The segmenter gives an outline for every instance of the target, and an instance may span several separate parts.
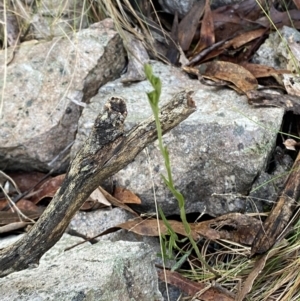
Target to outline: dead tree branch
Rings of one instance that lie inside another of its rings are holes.
[[[123,130],[124,121],[127,115],[126,103],[120,98],[112,97],[106,104],[102,113],[97,118],[89,137],[72,162],[62,185],[38,221],[33,227],[30,232],[14,244],[0,251],[0,277],[38,264],[42,255],[60,239],[72,218],[87,198],[98,186],[103,181],[123,168],[133,160],[139,152],[149,144],[157,139],[154,117],[149,118],[126,133]],[[163,133],[168,132],[195,111],[195,104],[191,97],[191,92],[182,91],[174,96],[170,102],[161,109],[160,118]]]
[[[287,228],[296,210],[299,205],[298,203],[300,195],[300,151],[297,157],[290,172],[288,179],[286,180],[285,187],[277,199],[276,204],[273,208],[271,212],[263,224],[261,228],[254,239],[251,250],[251,256],[258,254],[264,253],[271,249],[276,242],[284,237],[283,232],[287,233]]]

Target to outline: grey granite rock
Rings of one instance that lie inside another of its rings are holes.
[[[125,64],[125,54],[121,38],[113,28],[112,20],[107,19],[101,22],[93,24],[90,28],[83,30],[68,37],[60,37],[48,42],[27,42],[20,45],[10,64],[6,66],[4,50],[0,51],[0,73],[6,75],[0,78],[0,88],[4,94],[2,115],[0,119],[0,169],[21,170],[36,170],[47,171],[53,169],[52,160],[74,140],[77,127],[77,122],[82,108],[97,91],[100,86],[118,77]],[[62,163],[62,158],[55,162],[58,166]],[[13,49],[8,49],[8,56],[12,55]]]
[[[54,249],[54,254],[49,254],[47,258],[36,268],[25,270],[11,274],[5,277],[0,279],[1,301],[20,301],[63,300],[100,301],[114,300],[123,301],[158,301],[163,300],[158,289],[157,275],[153,264],[154,256],[152,249],[144,243],[132,243],[121,241],[113,243],[108,241],[99,243],[92,245],[85,244],[77,247],[65,253],[61,251],[65,245],[64,240],[69,240],[68,236],[64,235],[59,247],[54,246],[49,252]]]
[[[277,108],[254,108],[249,105],[245,96],[241,96],[230,89],[204,86],[196,80],[191,79],[179,69],[157,62],[153,62],[154,73],[161,78],[163,87],[161,99],[162,103],[166,102],[177,92],[183,89],[195,90],[193,97],[197,106],[197,111],[177,127],[164,136],[164,141],[169,150],[175,186],[182,192],[186,199],[186,212],[206,212],[213,215],[218,215],[234,211],[244,211],[246,207],[246,200],[232,197],[229,201],[223,194],[234,193],[245,195],[250,191],[253,180],[266,167],[269,156],[274,147],[277,133],[280,127],[284,111]],[[143,204],[135,207],[138,211],[155,212],[153,188],[155,188],[157,201],[166,214],[174,214],[179,212],[177,202],[165,186],[161,177],[161,173],[165,174],[164,164],[157,143],[153,143],[144,151],[137,156],[134,161],[110,179],[138,194]],[[149,83],[145,81],[126,86],[121,83],[120,78],[101,87],[97,95],[91,99],[91,103],[85,108],[79,122],[79,127],[75,143],[72,150],[72,156],[76,153],[87,137],[95,118],[109,97],[118,95],[126,99],[128,108],[127,129],[151,115],[151,110],[147,100],[146,92],[152,91]]]
[[[197,0],[185,0],[181,1],[171,0],[159,0],[159,2],[161,6],[163,11],[173,14],[176,12],[182,17],[186,15],[186,13],[190,10],[192,6]]]
[[[162,8],[162,10],[166,12],[174,15],[176,11],[179,15],[182,19],[192,7],[195,2],[198,2],[202,0],[184,0],[180,1],[174,0],[159,0],[159,2]],[[213,8],[215,8],[226,5],[242,2],[242,0],[215,0],[210,3]]]
[[[55,36],[65,36],[80,29],[86,28],[88,25],[88,15],[82,12],[85,10],[85,5],[84,1],[70,0],[66,1],[54,0],[43,0],[42,3],[37,4],[36,6],[34,2],[31,6],[30,16],[31,18],[30,22],[31,24],[28,35],[30,38],[37,39],[47,39],[51,38]]]
[[[115,226],[135,217],[132,213],[126,211],[120,208],[114,208],[112,209],[102,209],[89,212],[80,211],[76,213],[76,214],[71,221],[69,225],[68,230],[71,234],[76,232],[85,237],[89,237],[90,238],[95,236],[107,229]],[[109,238],[111,241],[114,236],[110,235]],[[107,236],[105,239],[108,240]]]
[[[264,65],[270,66],[277,69],[285,69],[294,70],[298,68],[294,66],[293,58],[291,58],[290,51],[287,45],[291,42],[300,43],[300,34],[298,30],[285,26],[283,26],[280,30],[270,34],[266,40],[260,47],[257,51],[253,58],[253,62]]]
[[[143,242],[151,246],[154,252],[161,253],[159,238],[157,237],[146,236],[134,233],[134,231],[129,231],[121,229],[105,235],[97,237],[96,236],[110,228],[116,227],[120,224],[124,223],[135,218],[136,216],[129,212],[121,208],[117,208],[110,209],[103,209],[87,212],[80,211],[75,214],[68,227],[67,232],[72,235],[77,235],[81,237],[90,238],[94,238],[93,241],[107,241],[107,240],[115,242],[121,240],[135,242]],[[157,258],[156,263],[161,265],[162,263],[160,259],[161,258]]]
[[[40,264],[41,264],[53,263],[57,258],[58,260],[59,256],[64,254],[64,250],[69,247],[73,246],[79,243],[84,241],[85,240],[79,237],[73,236],[72,236],[68,234],[63,234],[62,238],[49,250],[42,256],[40,260]],[[0,240],[0,247],[1,249],[7,247],[15,242],[25,235],[26,234],[21,234],[19,235],[10,235],[6,237],[1,237]],[[85,244],[89,244],[88,242]]]

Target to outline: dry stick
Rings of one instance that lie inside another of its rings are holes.
[[[127,114],[126,103],[120,98],[112,97],[104,107],[103,113],[98,116],[89,137],[72,162],[64,181],[51,202],[31,231],[14,244],[0,251],[0,277],[36,265],[43,254],[49,249],[60,239],[73,216],[92,192],[98,187],[101,182],[111,176],[130,163],[143,148],[157,139],[155,121],[153,116],[138,125],[127,133],[123,132],[123,125]],[[195,111],[195,104],[191,96],[191,92],[182,91],[174,96],[170,102],[161,109],[160,118],[163,133],[168,132]]]
[[[282,107],[284,108],[286,112],[292,111],[295,115],[300,115],[300,107],[299,98],[298,96],[290,95],[273,94],[262,92],[263,91],[252,90],[247,93],[248,101],[251,105],[258,107]]]
[[[268,251],[278,240],[283,238],[281,234],[284,232],[297,208],[300,195],[300,151],[294,163],[288,178],[285,184],[285,187],[279,196],[276,203],[271,212],[263,224],[261,229],[257,234],[252,244],[251,251],[251,256],[256,254],[260,254]]]

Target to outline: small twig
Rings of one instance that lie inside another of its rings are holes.
[[[4,194],[6,198],[9,202],[11,205],[10,209],[11,208],[13,211],[13,207],[15,209],[19,216],[23,217],[23,219],[31,221],[33,223],[35,223],[35,221],[24,215],[11,199],[7,193],[6,192],[2,185],[0,183],[0,187]],[[21,218],[20,219],[21,221]]]
[[[195,56],[188,62],[186,66],[189,66],[200,61],[202,59],[209,53],[213,50],[224,44],[226,44],[224,43],[230,39],[231,38],[226,38],[228,39],[222,40],[214,44],[209,47],[208,47]]]
[[[21,192],[13,179],[7,175],[7,174],[0,170],[0,174],[4,176],[5,178],[11,182],[18,193],[21,194]]]
[[[58,168],[55,163],[69,150],[74,143],[75,141],[73,140],[56,156],[54,158],[51,162],[48,163],[48,166],[50,166],[54,165],[53,168]],[[65,161],[65,158],[69,156],[68,155],[63,158],[63,161]]]

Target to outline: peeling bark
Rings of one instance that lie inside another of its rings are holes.
[[[100,183],[120,170],[130,163],[136,156],[141,151],[150,143],[157,139],[157,135],[154,117],[149,118],[138,125],[128,132],[124,132],[123,127],[127,112],[126,104],[123,99],[112,97],[106,104],[103,111],[97,118],[89,137],[72,162],[62,185],[47,208],[34,226],[27,234],[14,244],[0,251],[0,277],[37,265],[41,256],[55,244],[62,236],[72,218],[91,193],[97,188]],[[192,92],[182,91],[174,96],[170,102],[162,108],[159,116],[162,128],[163,134],[169,131],[195,111],[195,104],[191,96]]]

